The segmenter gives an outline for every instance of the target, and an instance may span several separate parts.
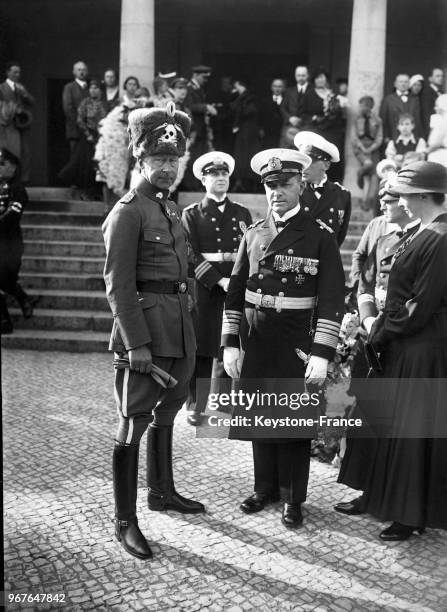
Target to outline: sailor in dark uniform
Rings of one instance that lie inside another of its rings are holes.
[[[152,556],[148,543],[139,529],[136,514],[138,460],[140,439],[149,425],[147,447],[148,506],[152,510],[174,510],[185,513],[204,512],[203,504],[179,496],[174,487],[172,468],[172,434],[174,418],[187,397],[189,381],[193,371],[196,346],[189,302],[187,275],[188,267],[187,242],[177,206],[168,199],[169,188],[176,179],[179,159],[184,153],[191,122],[186,114],[176,110],[171,101],[165,109],[138,109],[129,114],[129,132],[134,155],[140,167],[141,176],[137,185],[115,205],[103,225],[106,254],[104,275],[107,296],[114,318],[110,349],[115,352],[115,390],[119,419],[113,458],[113,470],[116,516],[116,537],[128,553],[145,560]]]
[[[241,243],[231,277],[225,304],[222,332],[225,368],[230,377],[244,379],[296,379],[296,390],[304,389],[304,383],[321,385],[326,378],[328,362],[334,357],[344,306],[344,274],[338,247],[323,223],[316,221],[301,208],[300,197],[303,189],[302,172],[312,161],[307,155],[288,149],[270,149],[253,156],[251,168],[262,177],[270,209],[266,218],[248,228]],[[265,437],[253,439],[254,475],[254,493],[241,504],[242,511],[249,513],[261,511],[266,505],[281,498],[283,502],[282,521],[286,527],[296,528],[302,524],[301,504],[306,498],[310,459],[310,439],[274,438],[267,433]],[[306,366],[296,353],[297,348],[310,357]]]
[[[190,397],[188,405],[188,422],[192,425],[200,425],[200,414],[205,411],[207,397],[209,390],[200,387],[200,393],[196,394],[196,379],[211,379],[214,359],[215,367],[213,376],[219,377],[225,374],[219,358],[223,307],[230,276],[240,242],[246,229],[252,223],[251,215],[247,208],[230,200],[227,196],[229,180],[234,168],[234,159],[224,152],[214,151],[201,156],[193,165],[194,176],[201,181],[206,190],[206,195],[201,202],[192,204],[184,210],[182,219],[194,256],[194,274],[196,281],[196,307],[193,313],[197,339],[196,369],[190,383]]]
[[[347,234],[351,211],[351,193],[338,183],[329,181],[326,174],[331,164],[340,161],[339,151],[335,145],[319,135],[308,131],[302,131],[295,136],[294,143],[299,151],[310,156],[313,163],[307,168],[303,175],[306,185],[301,198],[303,208],[315,219],[320,219],[333,234],[340,248]]]

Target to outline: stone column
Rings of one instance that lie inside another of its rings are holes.
[[[371,95],[375,101],[375,110],[378,111],[383,96],[385,69],[387,0],[354,0],[352,22],[349,69],[349,106],[346,139],[345,154],[346,163],[345,170],[344,184],[352,193],[353,197],[360,197],[361,193],[356,183],[357,161],[353,154],[351,145],[353,121],[360,97],[364,95]]]
[[[152,90],[152,83],[155,71],[154,24],[154,0],[122,0],[121,13],[120,54],[120,89],[127,76],[137,76],[141,84]]]
[[[440,38],[441,54],[439,62],[439,67],[443,68],[446,75],[447,75],[447,3],[443,0],[438,0],[437,9],[437,14],[440,32]],[[444,92],[447,92],[447,77],[444,83]],[[433,66],[436,65],[438,60],[433,62]]]

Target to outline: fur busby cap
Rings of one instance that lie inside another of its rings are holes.
[[[175,104],[170,101],[165,109],[157,108],[144,108],[133,110],[129,115],[128,133],[133,155],[137,160],[146,155],[169,155],[184,156],[186,148],[186,140],[189,134],[191,123],[189,116],[183,112],[175,110]]]

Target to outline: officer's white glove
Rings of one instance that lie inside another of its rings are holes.
[[[239,378],[240,374],[240,365],[241,367],[240,358],[240,349],[233,347],[225,347],[223,354],[223,360],[224,368],[227,374],[232,378]]]
[[[322,386],[327,376],[328,360],[324,358],[316,356],[311,356],[308,363],[305,374],[305,379],[307,384]]]
[[[217,109],[212,105],[210,104],[206,104],[207,112],[209,115],[216,116],[218,113]]]
[[[226,292],[228,291],[228,288],[230,280],[228,277],[223,277],[218,281],[218,285]]]
[[[376,318],[372,316],[365,318],[363,322],[363,325],[369,336],[373,323],[375,322]]]

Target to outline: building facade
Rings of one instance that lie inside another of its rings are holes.
[[[354,105],[360,93],[369,93],[379,98],[391,89],[395,74],[402,71],[427,75],[433,65],[447,67],[447,2],[442,0],[248,0],[58,0],[15,0],[0,6],[0,64],[12,59],[22,66],[24,84],[36,98],[32,136],[33,163],[31,184],[55,184],[55,177],[67,156],[60,97],[63,86],[71,77],[72,63],[81,59],[87,63],[92,76],[101,76],[107,67],[120,68],[121,83],[130,74],[139,77],[143,85],[150,86],[155,72],[176,70],[178,74],[189,76],[191,65],[205,62],[215,69],[209,84],[210,101],[218,90],[220,77],[228,75],[234,77],[250,75],[254,93],[261,95],[267,91],[272,77],[284,77],[293,82],[293,67],[299,63],[326,68],[333,79],[350,76],[350,98]]]

